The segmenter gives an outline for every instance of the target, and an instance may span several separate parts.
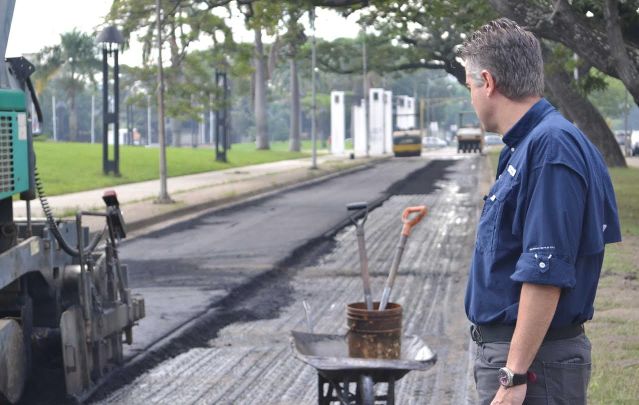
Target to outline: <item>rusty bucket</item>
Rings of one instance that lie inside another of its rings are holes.
[[[402,322],[402,306],[395,303],[389,303],[384,311],[378,311],[379,302],[374,302],[374,309],[369,311],[363,302],[347,304],[347,324],[349,329],[348,336],[349,356],[359,358],[396,359],[400,358],[401,350]]]

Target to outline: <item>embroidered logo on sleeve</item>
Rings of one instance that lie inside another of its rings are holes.
[[[529,251],[533,251],[546,250],[551,250],[555,249],[555,246],[549,245],[547,246],[543,246],[533,247],[529,248]]]
[[[606,232],[605,231],[607,227],[607,224],[603,224],[602,231],[602,232]]]
[[[514,177],[517,171],[512,165],[509,165],[507,171],[508,169],[508,173],[512,176],[510,177]]]

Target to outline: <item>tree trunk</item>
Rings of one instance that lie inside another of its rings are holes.
[[[635,99],[635,102],[639,104],[639,70],[632,62],[629,56],[623,38],[619,18],[617,0],[604,0],[604,14],[606,23],[606,27],[611,56],[615,62],[616,68],[620,79]]]
[[[262,150],[269,149],[269,143],[266,112],[267,108],[266,93],[266,68],[264,58],[264,53],[260,27],[254,28],[255,38],[255,53],[254,57],[255,65],[255,112],[256,134],[256,145],[257,149]]]
[[[545,77],[546,89],[553,102],[557,103],[561,111],[578,126],[602,154],[606,163],[610,167],[626,167],[626,162],[614,135],[607,124],[605,120],[591,102],[574,87],[572,77],[565,70],[557,69],[547,69]],[[545,58],[549,55],[547,48],[543,47]]]
[[[170,57],[173,70],[173,75],[172,86],[179,87],[183,81],[183,74],[180,68],[181,59],[180,61],[178,42],[177,44],[176,28],[172,23],[169,35],[169,46],[171,53]],[[172,140],[172,146],[177,147],[181,146],[181,135],[182,121],[174,117],[171,117],[170,121]]]
[[[299,84],[296,59],[292,58],[290,60],[291,90],[291,107],[289,141],[289,150],[297,152],[301,151],[300,138],[300,99]]]

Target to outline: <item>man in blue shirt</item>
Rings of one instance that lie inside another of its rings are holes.
[[[475,376],[479,396],[483,404],[564,403],[573,405],[586,402],[586,392],[590,374],[590,343],[584,332],[583,323],[592,318],[594,299],[603,260],[605,244],[621,240],[615,197],[610,178],[601,155],[585,136],[543,98],[543,62],[538,40],[511,20],[503,18],[491,22],[472,34],[459,51],[466,64],[466,79],[474,108],[485,130],[501,134],[506,145],[500,155],[496,181],[486,198],[479,224],[465,301],[466,314],[472,323],[471,334],[477,345]]]

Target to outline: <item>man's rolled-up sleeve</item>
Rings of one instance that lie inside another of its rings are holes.
[[[526,198],[527,206],[524,211],[522,243],[523,250],[511,279],[520,282],[557,286],[563,288],[571,288],[576,285],[575,262],[581,237],[586,194],[585,180],[575,171],[563,164],[555,163],[547,163],[533,171],[530,175]]]

